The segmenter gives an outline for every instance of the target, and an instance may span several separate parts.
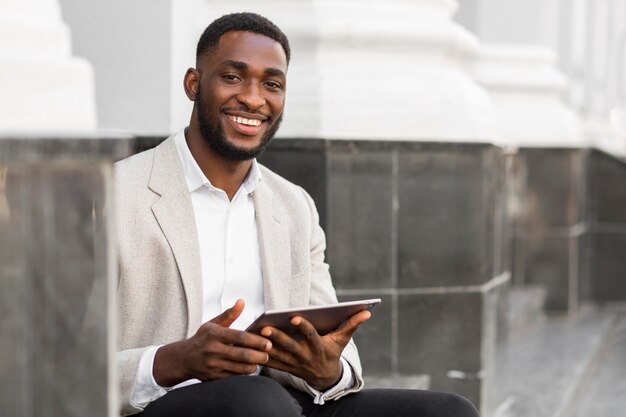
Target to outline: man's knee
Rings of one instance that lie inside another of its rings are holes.
[[[243,377],[231,377],[237,380],[236,383],[231,385],[231,392],[229,392],[230,401],[225,402],[220,406],[223,415],[236,416],[246,416],[271,417],[275,416],[296,417],[302,417],[301,409],[298,403],[288,392],[285,388],[275,381],[269,378],[260,376],[254,377],[241,376]]]
[[[470,401],[465,398],[461,396],[456,394],[446,393],[442,399],[444,403],[441,409],[444,413],[442,414],[449,417],[479,417],[478,411],[475,407]]]
[[[279,416],[292,417],[301,417],[301,407],[293,397],[277,382],[266,377],[258,376],[234,376],[228,378],[207,382],[173,390],[161,398],[148,405],[141,417],[158,417],[176,415],[191,417],[210,417],[214,416],[227,417],[246,417],[250,416],[267,417]]]

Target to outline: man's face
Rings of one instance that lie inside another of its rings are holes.
[[[221,155],[231,160],[248,160],[258,155],[272,138],[280,125],[285,101],[287,63],[284,51],[279,43],[268,37],[250,32],[235,31],[225,33],[220,39],[216,50],[201,59],[198,64],[199,76],[198,87],[195,99],[196,113],[201,135],[207,144]]]

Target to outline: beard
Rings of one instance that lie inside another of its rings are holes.
[[[227,139],[218,118],[211,120],[201,96],[199,94],[196,98],[197,114],[200,133],[205,143],[212,149],[225,158],[234,161],[240,161],[249,160],[255,158],[263,152],[276,133],[282,121],[282,113],[269,128],[262,137],[260,142],[255,148],[245,148],[236,146]]]

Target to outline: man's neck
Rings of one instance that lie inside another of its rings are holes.
[[[194,132],[189,128],[185,133],[186,142],[192,155],[203,173],[214,187],[224,190],[231,201],[250,171],[252,160],[237,161],[226,159],[206,144],[198,132]]]

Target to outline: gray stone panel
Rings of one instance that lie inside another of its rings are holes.
[[[510,270],[512,274],[513,283],[516,285],[523,285],[527,282],[526,271],[527,233],[528,224],[526,214],[527,206],[526,202],[527,172],[527,167],[524,153],[517,153],[510,158],[512,174],[507,184],[507,221],[509,224],[511,234],[510,255]]]
[[[494,236],[493,227],[493,197],[485,182],[486,172],[483,157],[484,148],[453,149],[425,150],[418,152],[405,152],[400,155],[399,162],[398,265],[399,285],[406,288],[477,284],[490,280],[493,263],[492,242]]]
[[[329,208],[327,237],[328,243],[328,260],[330,264],[334,282],[337,288],[361,289],[366,288],[388,288],[392,286],[392,221],[393,187],[392,154],[388,152],[342,153],[334,152],[329,155],[329,175],[328,180]]]
[[[589,159],[589,177],[590,219],[593,223],[626,224],[626,162],[620,161],[601,152],[597,151],[591,151]]]
[[[579,260],[578,264],[579,272],[579,279],[580,285],[578,298],[581,303],[590,301],[592,298],[591,287],[592,277],[591,272],[592,238],[592,234],[588,231],[579,236]]]
[[[527,166],[527,179],[526,202],[530,225],[538,228],[561,227],[573,225],[582,220],[581,211],[579,205],[580,182],[582,178],[582,151],[574,149],[524,149],[520,151],[524,156]]]
[[[576,281],[570,281],[570,260],[571,250],[570,246],[574,238],[541,236],[529,243],[526,271],[529,284],[540,284],[545,286],[547,290],[547,297],[545,306],[546,310],[559,311],[567,310],[570,306],[571,298],[571,292],[577,290],[571,285],[577,285]]]
[[[108,375],[109,334],[108,307],[113,301],[108,298],[107,287],[108,278],[107,239],[105,197],[112,171],[105,163],[42,163],[38,164],[14,164],[0,168],[0,281],[1,331],[0,369],[11,372],[11,383],[4,385],[0,395],[0,409],[9,416],[80,416],[85,415],[108,416],[109,395],[113,395]]]
[[[307,152],[303,152],[296,149],[284,149],[279,146],[274,149],[270,149],[259,157],[259,162],[290,181],[302,187],[310,194],[314,201],[317,209],[320,215],[320,223],[324,229],[326,229],[327,219],[327,186],[326,163],[326,155],[320,150],[312,150]]]
[[[469,293],[438,293],[407,295],[399,295],[399,308],[398,327],[399,345],[398,349],[399,359],[398,367],[401,374],[427,374],[431,376],[431,389],[456,392],[467,397],[475,404],[481,405],[481,393],[492,368],[490,363],[495,344],[497,297],[496,293],[467,292]]]
[[[594,300],[601,301],[611,301],[626,300],[626,229],[624,233],[600,232],[593,233],[590,237],[592,243],[590,266],[590,292]]]
[[[501,150],[495,150],[488,153],[492,158],[485,158],[485,178],[488,186],[485,199],[493,199],[492,210],[494,237],[491,244],[494,259],[493,276],[511,272],[513,257],[513,223],[510,219],[511,214],[510,203],[515,196],[515,174],[513,156],[503,154]]]
[[[373,297],[370,293],[361,295],[339,296],[339,301],[348,301],[371,298],[381,298],[382,302],[377,306],[373,312],[372,318],[359,327],[353,337],[358,348],[365,376],[388,375],[391,373],[393,364],[392,357],[395,353],[393,350],[394,345],[392,342],[392,330],[393,326],[392,319],[393,304],[392,297],[388,295]]]
[[[124,135],[102,137],[96,136],[75,137],[71,138],[58,137],[23,137],[7,136],[0,133],[0,163],[50,161],[74,161],[78,160],[89,161],[107,161],[120,159],[129,156],[132,152],[132,139]]]

